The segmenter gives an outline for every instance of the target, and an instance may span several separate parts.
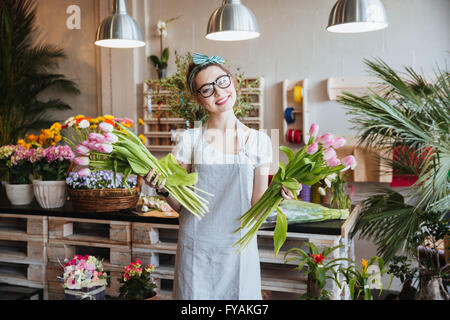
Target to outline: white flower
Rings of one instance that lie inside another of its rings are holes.
[[[65,124],[69,124],[69,123],[74,121],[75,119],[73,116],[69,118],[63,123]]]
[[[167,35],[167,26],[165,21],[161,21],[160,19],[157,24],[157,31],[159,36],[166,37]]]
[[[143,205],[141,210],[143,211],[141,212],[148,212],[149,210],[149,208],[145,205]]]
[[[336,179],[337,175],[338,174],[334,173],[332,174],[327,176],[327,179],[330,181],[334,181]]]
[[[81,122],[80,120],[79,127],[85,129],[83,128],[88,128],[90,126],[90,122],[88,120],[84,119]]]
[[[326,195],[325,188],[324,190],[321,186],[320,188],[319,186],[318,191],[322,196],[325,196]]]
[[[327,178],[325,178],[324,181],[329,189],[330,187],[331,189],[331,181]]]

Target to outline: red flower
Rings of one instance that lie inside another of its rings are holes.
[[[319,253],[319,254],[316,255],[312,254],[311,255],[314,259],[315,263],[317,264],[321,263],[324,259],[325,257]]]

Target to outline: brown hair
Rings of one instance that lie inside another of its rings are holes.
[[[211,66],[216,66],[223,70],[226,73],[231,75],[236,90],[238,94],[240,93],[240,89],[238,81],[237,81],[232,72],[231,72],[221,64],[212,63],[206,64],[200,67],[196,68],[195,72],[194,69],[197,65],[193,62],[191,62],[188,67],[187,69],[186,76],[185,80],[187,85],[187,88],[191,91],[191,89],[189,85],[189,79],[193,71],[196,73],[192,81],[193,81],[193,86],[194,92],[190,93],[195,97],[197,88],[196,86],[195,79],[198,73],[203,70]]]

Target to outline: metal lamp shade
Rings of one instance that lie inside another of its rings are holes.
[[[378,30],[385,28],[388,26],[387,18],[385,8],[380,0],[338,0],[331,10],[328,23],[327,30],[331,32],[342,33],[351,33],[366,32]]]
[[[216,9],[212,14],[208,22],[206,38],[211,40],[224,41],[230,41],[247,40],[259,37],[260,35],[258,23],[254,15],[247,7],[242,4],[240,0],[224,0],[222,6]]]
[[[112,48],[133,48],[145,46],[145,44],[142,33],[136,21],[130,16],[128,14],[125,0],[115,0],[114,5],[114,11],[113,15],[103,20],[97,30],[95,45]]]

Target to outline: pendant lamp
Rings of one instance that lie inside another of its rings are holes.
[[[259,37],[260,35],[258,23],[252,11],[242,4],[240,0],[223,0],[222,5],[213,12],[209,19],[207,30],[206,38],[211,40],[224,41],[232,41],[247,40]]]
[[[114,10],[113,15],[103,20],[97,30],[95,45],[112,48],[136,48],[145,46],[145,44],[142,33],[137,22],[128,14],[126,0],[114,0]]]
[[[374,31],[388,27],[388,23],[385,9],[381,1],[382,0],[338,0],[333,7],[329,16],[327,31],[339,33],[354,33]]]

